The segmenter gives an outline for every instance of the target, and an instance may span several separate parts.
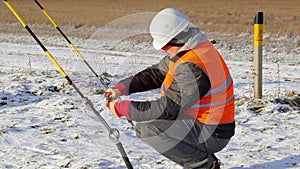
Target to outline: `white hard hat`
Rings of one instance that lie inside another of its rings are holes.
[[[172,8],[166,8],[156,14],[154,18],[152,19],[149,30],[151,35],[153,39],[153,46],[156,50],[160,50],[162,48],[171,40],[186,28],[188,27],[189,23],[189,18],[185,15],[176,9]]]

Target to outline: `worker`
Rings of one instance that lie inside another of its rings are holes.
[[[197,27],[191,24],[188,17],[178,10],[173,8],[166,8],[157,13],[152,20],[150,24],[149,31],[153,39],[153,45],[154,49],[163,51],[167,54],[158,63],[122,80],[114,86],[106,90],[105,96],[108,100],[107,105],[116,117],[123,116],[130,120],[135,121],[135,129],[137,137],[163,155],[174,162],[186,168],[202,168],[215,169],[220,168],[220,164],[219,160],[214,153],[221,151],[229,142],[235,131],[235,121],[234,94],[233,81],[228,68],[223,58],[205,34]],[[123,95],[129,95],[133,93],[148,91],[154,89],[160,89],[161,97],[157,99],[149,101],[119,100],[117,98]]]

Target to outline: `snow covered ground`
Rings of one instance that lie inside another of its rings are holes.
[[[125,165],[114,143],[109,139],[105,128],[74,90],[59,73],[37,44],[34,43],[30,36],[17,36],[10,34],[0,34],[0,161],[0,168],[7,169],[23,168],[28,169],[36,168],[51,169],[65,168],[80,169],[88,169],[125,168]],[[223,169],[257,169],[266,168],[271,169],[300,168],[300,77],[299,52],[287,55],[278,48],[264,51],[268,60],[264,63],[263,100],[253,100],[253,63],[246,57],[240,56],[253,56],[253,50],[249,47],[245,46],[226,48],[216,43],[231,70],[234,80],[236,99],[236,134],[224,150],[216,154],[221,160]],[[62,38],[54,37],[42,37],[49,51],[57,60],[83,94],[91,100],[97,110],[103,109],[102,115],[113,128],[117,128],[121,135],[120,140],[124,147],[134,168],[145,169],[175,169],[180,167],[162,156],[136,138],[134,131],[125,119],[115,119],[106,107],[103,95],[99,94],[98,89],[103,87],[86,66],[66,44]],[[72,39],[90,65],[99,73],[106,72],[112,75],[111,85],[115,84],[122,78],[137,72],[157,62],[164,54],[154,51],[149,44],[141,41],[137,44],[133,44],[128,41],[121,41],[118,46],[112,41],[98,42],[92,39],[88,40]],[[159,96],[157,90],[128,96],[132,99],[152,99]]]

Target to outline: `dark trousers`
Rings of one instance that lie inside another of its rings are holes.
[[[211,154],[219,151],[223,149],[228,143],[230,139],[223,139],[214,137],[213,134],[214,130],[199,122],[194,119],[186,118],[188,119],[174,120],[153,120],[155,121],[136,123],[136,132],[137,136],[144,142],[152,147],[157,151],[169,159],[182,166],[190,168],[208,168],[212,165],[213,161]]]

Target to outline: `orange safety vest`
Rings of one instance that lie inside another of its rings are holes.
[[[194,49],[189,51],[182,56],[175,62],[169,61],[169,69],[166,75],[163,83],[161,89],[161,93],[163,96],[171,85],[175,76],[177,66],[185,62],[192,62],[200,66],[209,78],[211,83],[211,87],[207,94],[198,100],[194,105],[187,109],[184,113],[190,116],[194,117],[199,121],[203,123],[210,124],[224,124],[234,122],[235,109],[234,104],[234,94],[233,81],[227,66],[222,57],[215,48],[209,41],[200,44]]]

